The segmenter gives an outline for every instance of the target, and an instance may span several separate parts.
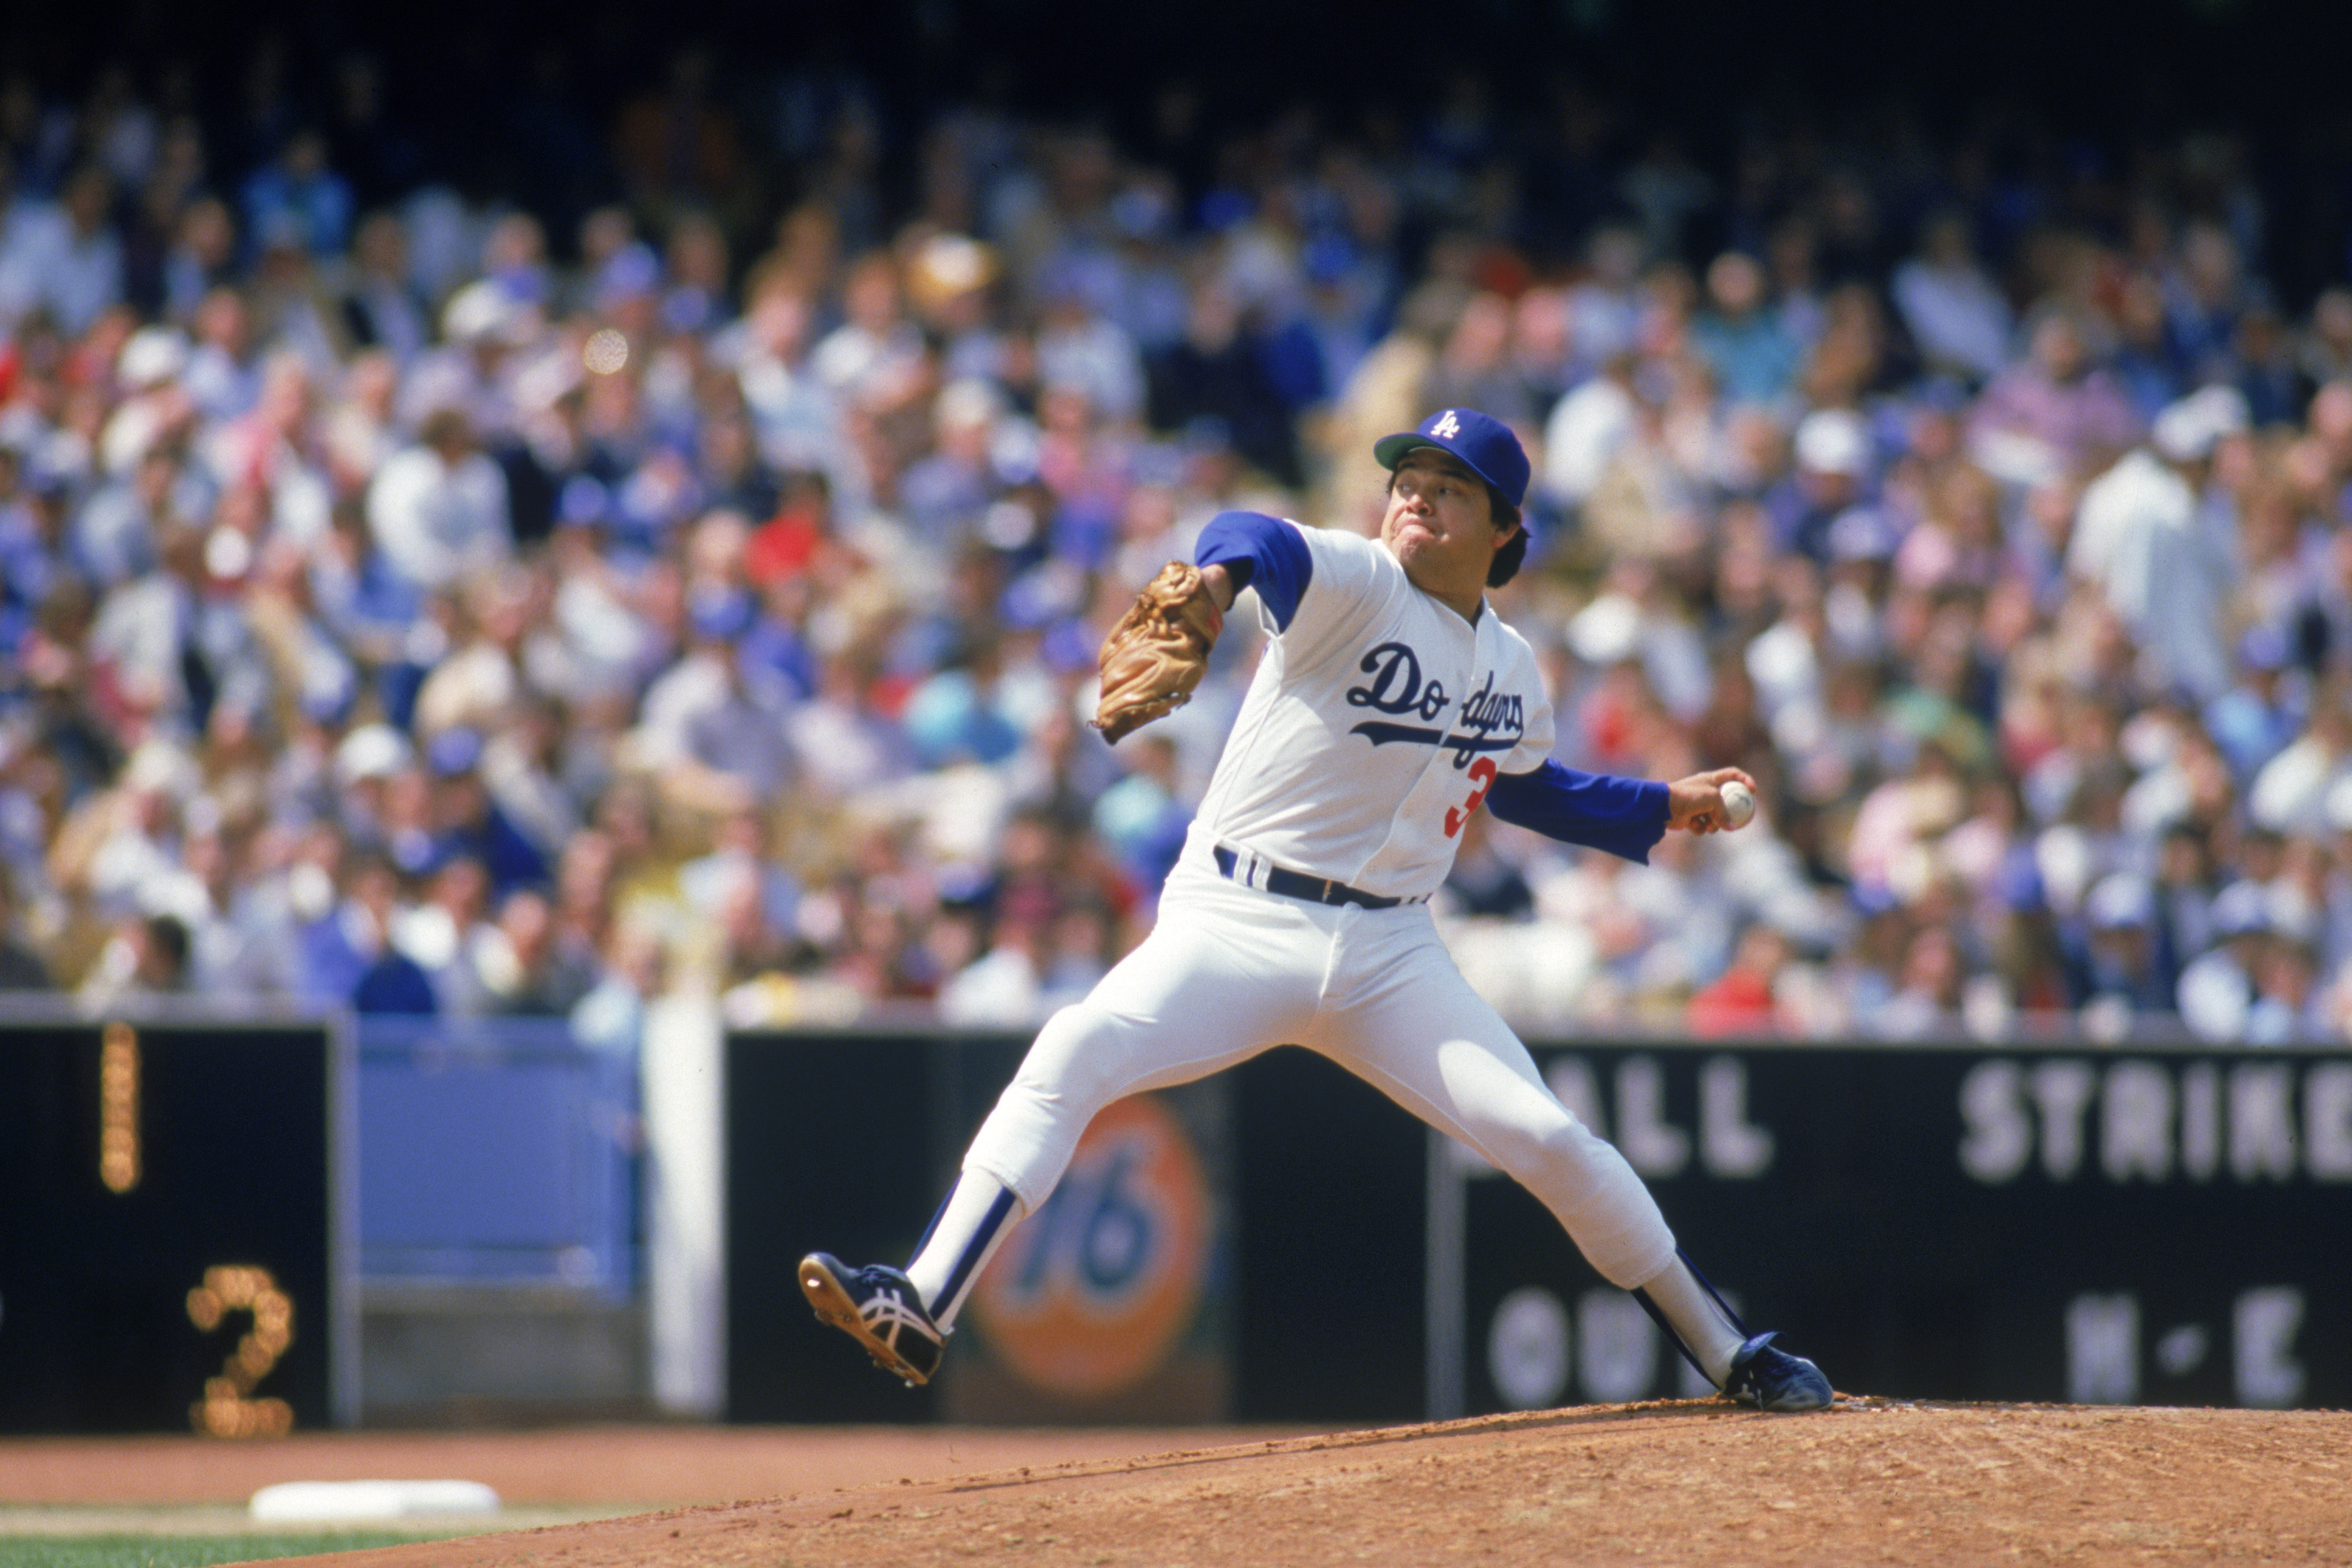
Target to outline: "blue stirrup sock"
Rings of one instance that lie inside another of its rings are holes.
[[[1633,1291],[1634,1299],[1676,1343],[1685,1357],[1719,1389],[1729,1375],[1733,1356],[1749,1336],[1744,1324],[1678,1248],[1675,1261],[1663,1272]]]
[[[966,1169],[960,1176],[933,1218],[906,1271],[935,1323],[943,1331],[950,1328],[991,1254],[1027,1211],[1011,1190],[985,1174]]]

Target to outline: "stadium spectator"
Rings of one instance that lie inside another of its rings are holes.
[[[48,968],[39,956],[21,941],[17,933],[17,908],[6,877],[0,874],[0,991],[43,991],[50,988],[52,982]]]
[[[132,71],[0,153],[0,855],[11,887],[0,972],[99,997],[166,988],[415,1012],[570,1014],[600,1040],[631,1040],[654,986],[707,987],[746,1020],[909,1012],[1024,1024],[1118,956],[1164,873],[1259,649],[1242,613],[1192,706],[1112,752],[1089,733],[1091,652],[1140,581],[1232,505],[1360,529],[1381,492],[1370,442],[1450,402],[1489,407],[1523,429],[1538,473],[1530,566],[1500,597],[1557,676],[1563,760],[1654,775],[1738,761],[1768,783],[1754,829],[1624,868],[1471,829],[1444,915],[1473,944],[1519,920],[1563,955],[1539,986],[1496,970],[1546,1022],[1930,1035],[2018,1014],[2074,1013],[2100,1039],[2161,1017],[2209,1040],[2274,1043],[2352,1025],[2352,284],[2330,276],[2287,293],[2236,156],[2151,144],[2127,164],[1975,181],[1987,149],[1966,138],[1911,168],[1819,131],[1747,131],[1729,167],[1645,133],[1620,141],[1590,89],[1521,123],[1465,77],[1412,124],[1193,131],[1135,144],[989,107],[908,105],[796,78],[772,136],[709,51],[688,50],[592,135],[533,86],[533,147],[570,146],[590,167],[555,181],[538,159],[500,191],[425,183],[439,132],[394,120],[374,62],[339,61],[321,105],[274,90],[232,130],[141,99]]]
[[[388,458],[368,486],[367,515],[375,545],[392,573],[411,590],[440,591],[507,559],[512,549],[506,479],[479,447],[470,418],[454,406],[436,411],[420,424],[416,443]]]
[[[1927,367],[1971,386],[1981,385],[2000,372],[2011,359],[2011,314],[2008,302],[1977,258],[1970,227],[1963,212],[1948,209],[1932,215],[1923,226],[1918,253],[1896,269],[1890,283],[1893,299]]]

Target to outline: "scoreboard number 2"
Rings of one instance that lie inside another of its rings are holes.
[[[284,1436],[293,1428],[293,1411],[285,1400],[274,1397],[253,1398],[252,1390],[272,1369],[292,1342],[293,1300],[279,1289],[269,1270],[251,1265],[217,1265],[206,1269],[202,1284],[187,1292],[187,1314],[197,1328],[210,1333],[232,1312],[250,1313],[252,1326],[225,1361],[221,1375],[206,1379],[204,1398],[190,1407],[191,1422],[197,1432],[215,1437],[235,1438]]]

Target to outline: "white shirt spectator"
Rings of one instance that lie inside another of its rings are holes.
[[[911,383],[924,356],[921,334],[909,323],[899,321],[879,331],[854,320],[840,327],[819,342],[811,357],[811,368],[821,385],[850,400],[869,394],[887,398],[896,390]]]
[[[181,657],[192,633],[194,607],[187,584],[172,570],[156,570],[115,587],[101,601],[89,638],[89,650],[96,665],[109,674],[121,695],[141,711],[177,714],[187,699]]]
[[[1546,426],[1543,445],[1542,486],[1551,498],[1564,507],[1580,506],[1599,484],[1617,453],[1634,429],[1634,402],[1631,393],[1618,378],[1605,373],[1591,378],[1562,397],[1553,409]]]
[[[2252,986],[2236,955],[2225,946],[2201,955],[2184,968],[2177,988],[2177,1002],[2184,1023],[2199,1040],[2216,1044],[2235,1043],[2244,1039],[2254,999]]]
[[[530,684],[539,691],[578,702],[631,691],[640,671],[656,656],[659,644],[652,628],[630,607],[615,585],[593,570],[564,571],[553,598],[549,623],[534,630],[524,646],[524,668]]]
[[[1043,1017],[1043,983],[1033,956],[1023,944],[1002,943],[950,978],[941,989],[938,1003],[942,1022],[966,1028],[1023,1028],[1034,1025]]]
[[[1964,251],[1957,256],[1921,256],[1904,263],[1895,273],[1892,288],[1895,303],[1926,361],[1941,369],[1958,371],[1977,381],[1988,381],[2008,362],[2013,321],[2007,301],[1980,267]]]
[[[168,458],[159,458],[132,476],[122,477],[98,489],[76,514],[70,527],[70,554],[94,582],[109,586],[130,580],[151,569],[155,559],[155,538],[164,516],[202,517],[210,501],[209,487],[196,476],[173,471]]]
[[[728,664],[713,651],[692,652],[657,676],[646,688],[640,708],[636,744],[641,759],[651,768],[667,767],[685,758],[690,752],[690,731],[701,716],[722,709],[730,695],[733,681]]]
[[[2256,825],[2282,832],[2318,835],[2327,825],[2326,803],[2334,789],[2352,777],[2352,743],[2343,714],[2317,710],[2305,732],[2262,767],[2249,787],[2246,802],[2247,815]]]
[[[404,449],[387,461],[369,490],[367,515],[375,541],[394,570],[415,585],[430,591],[447,587],[467,574],[502,563],[512,552],[506,480],[497,464],[468,446],[420,444]]]
[[[206,342],[198,345],[191,353],[189,366],[181,384],[190,400],[204,415],[215,421],[229,421],[242,415],[253,406],[259,389],[259,375],[220,344]]]
[[[2158,678],[2179,681],[2204,702],[2229,688],[2233,674],[2221,629],[2224,601],[2238,577],[2235,557],[2201,510],[2196,494],[2178,471],[2144,447],[2128,454],[2085,489],[2067,555],[2070,572],[2098,586],[2110,607],[2140,642]]]
[[[1745,667],[1755,685],[1761,714],[1768,725],[1777,727],[1781,714],[1796,703],[1818,706],[1822,691],[1822,668],[1818,641],[1819,629],[1786,614],[1750,642],[1744,657]]]
[[[807,361],[808,305],[789,288],[769,287],[755,295],[741,319],[715,336],[709,351],[713,362],[732,367],[759,432],[761,451],[772,465],[781,467],[818,464],[842,445],[835,395]]]
[[[841,689],[841,682],[828,681],[825,691],[794,707],[786,720],[786,732],[797,755],[804,760],[807,783],[824,799],[844,800],[907,774],[912,764],[903,736],[856,700],[856,693]]]
[[[1126,330],[1099,317],[1058,321],[1040,334],[1035,347],[1041,379],[1048,386],[1070,386],[1085,392],[1092,407],[1108,420],[1122,423],[1139,418],[1143,411],[1144,376],[1140,356]]]
[[[11,326],[40,302],[41,286],[55,256],[68,245],[68,226],[62,213],[51,203],[18,195],[0,212],[0,323]]]
[[[2146,565],[2137,556],[2137,536],[2153,529],[2187,530],[2195,499],[2184,479],[2145,450],[2135,450],[2095,480],[2084,492],[2068,550],[2068,568],[2074,575],[2107,589],[2110,604],[2128,620],[2138,622],[2146,615],[2145,582],[2126,569]]]
[[[0,322],[11,323],[33,309],[45,308],[65,332],[78,337],[121,297],[121,247],[111,225],[104,220],[109,192],[103,176],[84,175],[68,186],[66,199],[58,204],[18,203],[7,217],[0,239]]]

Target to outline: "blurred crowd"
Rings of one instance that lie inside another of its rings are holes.
[[[1455,403],[1512,422],[1537,462],[1528,569],[1495,601],[1548,661],[1569,765],[1657,778],[1738,763],[1763,785],[1754,827],[1699,843],[1675,834],[1641,867],[1488,823],[1469,834],[1441,915],[1467,974],[1525,1028],[1921,1037],[2062,1023],[2109,1040],[2157,1026],[2256,1045],[2352,1035],[2352,288],[2283,300],[2264,282],[2265,206],[2240,141],[2193,136],[2118,163],[2001,160],[1987,141],[1749,132],[1714,164],[1570,91],[1532,134],[1457,79],[1420,121],[1340,129],[1305,109],[1222,131],[1171,89],[1143,141],[965,105],[900,125],[849,79],[799,92],[772,134],[730,112],[691,53],[580,146],[609,181],[566,219],[400,177],[399,143],[286,123],[234,150],[113,71],[78,99],[0,83],[0,985],[112,1001],[160,993],[355,1004],[362,1012],[570,1015],[586,1039],[625,1041],[649,997],[700,988],[738,1024],[903,1017],[1020,1027],[1080,994],[1141,936],[1263,642],[1237,614],[1192,705],[1112,749],[1089,729],[1098,640],[1140,584],[1228,507],[1370,532],[1382,495],[1372,440]]]

